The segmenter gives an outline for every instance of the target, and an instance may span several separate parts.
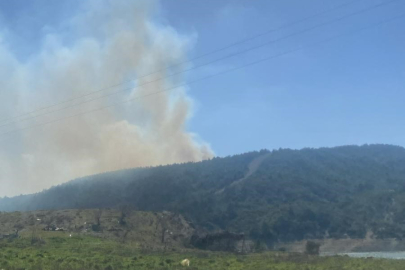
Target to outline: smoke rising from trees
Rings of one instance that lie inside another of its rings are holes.
[[[29,112],[37,108],[75,97],[132,79],[133,82],[89,96],[86,100],[122,89],[128,89],[119,94],[26,121],[16,122],[1,128],[1,133],[30,126],[101,107],[132,98],[164,90],[184,82],[184,76],[178,75],[138,87],[147,82],[166,77],[184,67],[179,65],[174,69],[164,69],[185,61],[187,52],[195,39],[177,33],[173,28],[155,22],[153,16],[158,6],[154,1],[105,0],[87,2],[79,13],[69,21],[63,30],[51,32],[45,35],[40,49],[24,61],[19,60],[10,47],[5,36],[5,29],[0,30],[0,113],[3,118],[17,116],[22,112]],[[186,94],[185,87],[139,99],[133,102],[49,125],[10,134],[0,138],[0,196],[40,191],[45,188],[81,176],[134,167],[203,160],[211,157],[213,153],[209,146],[186,129],[186,124],[192,113],[192,101]],[[146,77],[141,76],[158,70],[161,71]],[[76,100],[66,105],[81,102]]]

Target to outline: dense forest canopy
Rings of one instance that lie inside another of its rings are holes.
[[[364,238],[368,232],[379,238],[401,238],[405,236],[405,149],[397,146],[383,145],[366,145],[329,148],[295,150],[285,149],[270,151],[265,150],[222,158],[216,158],[196,163],[174,164],[176,165],[132,169],[90,176],[57,186],[36,194],[0,199],[0,211],[79,208],[113,208],[122,205],[129,205],[138,210],[153,211],[171,211],[181,213],[197,226],[211,230],[225,229],[240,232],[244,232],[254,239],[261,239],[269,243],[277,241],[289,241],[313,238]]]

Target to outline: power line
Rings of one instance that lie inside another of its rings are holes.
[[[345,7],[357,2],[364,1],[362,0],[352,0],[337,6],[333,7],[303,18],[299,20],[293,21],[282,25],[276,28],[271,29],[264,32],[241,40],[218,49],[213,50],[190,59],[150,73],[141,76],[136,79],[138,79],[146,77],[172,68],[186,64],[209,55],[217,53],[236,46],[258,38],[294,25],[307,21],[314,18]],[[13,117],[7,118],[0,120],[0,122],[7,121],[28,115],[40,111],[68,103],[72,101],[92,95],[101,92],[114,88],[121,85],[127,84],[134,81],[134,79],[132,79],[113,85],[82,95],[72,98],[50,105],[33,110],[29,112],[23,113]]]
[[[108,109],[114,107],[127,103],[129,103],[139,99],[155,95],[165,92],[209,79],[215,77],[232,72],[255,65],[259,64],[266,61],[292,53],[299,51],[303,49],[316,46],[323,43],[326,43],[344,36],[352,35],[381,25],[386,24],[404,17],[405,13],[398,16],[393,17],[355,30],[315,42],[304,45],[294,49],[288,50],[278,54],[268,57],[263,58],[238,67],[233,68],[214,74],[197,79],[190,82],[181,84],[176,86],[152,93],[126,100],[126,101],[117,103],[107,106],[102,107],[84,112],[42,123],[19,129],[14,130],[0,134],[0,137],[10,134],[47,125],[69,119],[95,112]]]
[[[66,110],[67,109],[72,108],[98,100],[118,94],[129,90],[134,89],[157,82],[167,79],[176,75],[180,74],[206,66],[223,60],[255,50],[266,46],[289,38],[298,35],[308,32],[327,25],[332,24],[337,22],[369,11],[392,3],[397,2],[403,0],[391,0],[386,2],[380,3],[343,16],[334,19],[305,29],[277,39],[269,41],[265,43],[225,56],[203,64],[195,66],[173,74],[140,84],[135,87],[129,87],[91,99],[57,109],[45,112],[41,114],[36,115],[21,119],[9,122],[0,125],[2,127],[10,125],[14,123],[34,119],[46,115]]]

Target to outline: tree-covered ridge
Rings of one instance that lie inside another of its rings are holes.
[[[244,227],[244,231],[250,228],[253,235],[271,240],[277,239],[287,241],[307,238],[340,237],[363,238],[368,230],[372,230],[377,237],[401,237],[404,233],[403,229],[396,221],[405,218],[405,213],[402,202],[405,198],[404,190],[405,174],[405,149],[398,147],[375,145],[358,147],[352,146],[327,149],[306,149],[298,151],[288,150],[275,151],[262,165],[255,175],[250,178],[245,184],[228,190],[222,201],[236,202],[231,208],[238,211],[233,215],[236,219],[227,226],[236,228]]]
[[[119,204],[132,204],[139,208],[145,208],[149,210],[157,210],[161,207],[167,206],[183,200],[193,193],[212,193],[218,189],[222,189],[245,175],[249,162],[268,151],[255,152],[223,158],[215,158],[195,163],[188,163],[146,168],[138,168],[106,173],[82,178],[57,186],[36,194],[19,196],[12,198],[6,198],[0,199],[0,209],[4,211],[23,210],[29,210],[71,208],[90,208],[113,207]]]
[[[161,211],[165,210],[181,213],[197,225],[211,230],[224,229],[246,233],[255,239],[261,239],[270,244],[276,241],[288,241],[309,238],[323,238],[327,237],[342,238],[362,238],[370,231],[375,237],[388,238],[401,238],[405,236],[405,148],[387,145],[365,145],[328,148],[295,150],[285,149],[255,152],[224,158],[216,158],[202,162],[126,170],[87,177],[64,184],[34,195],[0,199],[0,209],[8,211],[15,210],[24,210],[74,208],[96,208],[115,207],[125,204],[131,205],[140,210],[151,211]],[[246,176],[254,162],[265,156],[258,166]]]

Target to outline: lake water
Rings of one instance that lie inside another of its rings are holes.
[[[395,259],[405,259],[405,252],[353,252],[349,253],[336,253],[338,254],[326,253],[322,254],[323,256],[342,255],[346,255],[350,257],[359,258],[364,258],[371,257],[376,258]]]

